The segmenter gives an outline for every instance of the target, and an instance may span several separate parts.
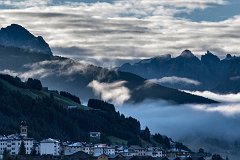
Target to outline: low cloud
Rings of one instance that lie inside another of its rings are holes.
[[[19,76],[19,73],[12,70],[5,69],[5,70],[0,71],[0,74],[6,74],[16,77],[14,76]]]
[[[238,152],[234,152],[234,150],[238,150],[234,144],[239,142],[240,136],[240,128],[239,124],[240,118],[240,103],[223,103],[212,105],[192,105],[188,104],[184,105],[175,105],[167,102],[161,101],[146,101],[139,104],[125,104],[121,107],[117,108],[120,112],[128,116],[132,116],[141,121],[142,127],[148,126],[153,133],[160,133],[169,136],[175,140],[181,141],[186,144],[191,148],[196,151],[201,147],[205,148],[204,149],[213,153],[221,153],[222,155],[226,155],[233,156],[234,154],[238,154]],[[239,158],[231,158],[230,159],[236,160]]]
[[[155,79],[147,80],[150,82],[162,84],[177,84],[192,85],[197,85],[195,86],[202,84],[199,81],[187,78],[172,76],[170,77],[164,77],[160,79]]]
[[[65,60],[47,60],[31,64],[28,64],[24,65],[24,66],[27,71],[22,72],[18,72],[11,70],[6,70],[0,71],[0,73],[7,74],[14,76],[18,76],[20,78],[25,80],[28,78],[44,78],[52,75],[61,76],[69,76],[80,73],[86,73],[89,68],[91,68],[89,65],[83,62],[71,60],[72,59],[67,59]]]
[[[232,104],[222,104],[214,106],[208,105],[194,105],[189,107],[192,107],[194,109],[206,112],[211,112],[209,113],[214,112],[219,113],[225,116],[232,117],[236,116],[240,116],[240,103],[236,103]]]
[[[88,64],[83,63],[71,60],[72,59],[68,59],[66,60],[48,60],[39,62],[32,64],[25,65],[26,68],[30,70],[26,72],[25,72],[20,75],[21,78],[36,77],[43,78],[52,75],[63,76],[61,75],[68,76],[78,73],[86,72],[86,71],[88,68]]]
[[[215,100],[221,102],[225,103],[232,102],[239,102],[240,104],[240,93],[236,94],[219,94],[208,91],[183,91],[185,92],[200,96]]]
[[[123,81],[122,81],[111,83],[101,83],[95,80],[92,81],[92,82],[88,84],[88,87],[92,88],[96,95],[100,97],[102,100],[107,101],[113,102],[114,104],[121,105],[125,102],[130,99],[130,92],[128,88],[123,85],[127,82]]]
[[[240,80],[240,76],[233,76],[235,77],[230,77],[230,81],[231,80],[233,81]]]

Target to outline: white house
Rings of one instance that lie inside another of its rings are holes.
[[[48,138],[49,139],[42,140],[40,143],[40,154],[43,155],[60,155],[60,143],[59,141],[54,139]]]
[[[126,157],[130,157],[137,156],[137,154],[134,150],[130,150],[127,148],[123,150],[121,154]]]
[[[97,144],[99,145],[95,145],[93,148],[93,156],[96,157],[97,157],[103,154],[110,155],[115,155],[115,148],[109,146],[105,144]]]
[[[106,147],[108,148],[104,148],[106,149],[104,150],[106,155],[115,155],[115,148],[111,147]]]
[[[25,121],[21,122],[20,130],[20,134],[14,134],[6,136],[0,136],[0,153],[3,153],[4,150],[8,150],[11,155],[17,155],[19,152],[21,143],[23,142],[26,149],[26,154],[30,154],[33,148],[33,143],[34,139],[32,138],[28,138],[27,135],[27,126]]]
[[[90,142],[95,143],[95,144],[100,143],[101,137],[101,133],[99,132],[90,132],[89,134]]]
[[[128,148],[128,153],[132,153],[128,156],[146,156],[146,153],[145,148],[143,148],[137,145],[133,145]]]
[[[83,151],[84,145],[80,142],[75,142],[77,143],[70,144],[66,146],[65,145],[64,151],[64,155],[71,155],[77,152],[82,151]]]
[[[164,156],[163,152],[164,151],[159,148],[154,147],[150,147],[146,149],[146,156],[150,156],[155,158],[158,157],[163,157]]]
[[[191,156],[189,155],[191,154],[187,151],[181,149],[173,148],[167,151],[167,156],[170,157],[178,157],[183,158]]]
[[[88,154],[92,155],[93,153],[93,145],[91,144],[87,144],[85,143],[82,151]]]
[[[95,138],[100,139],[101,135],[101,133],[99,132],[90,132],[89,135],[90,133],[90,138]]]

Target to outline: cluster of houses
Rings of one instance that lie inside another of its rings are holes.
[[[29,138],[27,132],[27,127],[26,122],[22,122],[20,128],[20,134],[15,134],[7,136],[0,136],[0,155],[3,155],[4,151],[8,151],[10,155],[17,155],[20,150],[21,143],[25,143],[24,144],[26,150],[26,154],[31,154],[34,149],[36,155],[45,155],[58,156],[62,155],[69,156],[74,155],[78,153],[83,153],[91,156],[96,158],[105,159],[104,156],[109,158],[118,156],[125,157],[124,159],[127,159],[127,157],[134,157],[134,156],[159,158],[164,157],[180,157],[185,158],[190,156],[190,153],[188,151],[173,149],[167,151],[160,148],[155,147],[151,147],[143,148],[139,146],[134,145],[129,147],[121,145],[112,145],[110,146],[106,144],[91,143],[79,142],[72,143],[68,142],[61,142],[57,140],[49,138],[43,140],[39,142],[35,141],[33,138]],[[100,141],[101,132],[90,132],[90,139],[97,141],[99,139]]]

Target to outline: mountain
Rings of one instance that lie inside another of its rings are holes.
[[[134,102],[135,103],[149,99],[160,100],[165,100],[177,103],[215,103],[215,101],[205,98],[193,95],[173,89],[162,86],[131,73],[111,70],[83,63],[67,58],[55,56],[48,54],[44,54],[19,48],[6,46],[0,46],[0,72],[18,76],[23,79],[29,78],[30,77],[40,79],[45,86],[49,86],[53,90],[65,90],[80,97],[85,101],[89,98],[101,98],[108,101]],[[22,41],[19,38],[18,41]],[[103,97],[109,97],[107,99]]]
[[[8,46],[24,49],[34,52],[37,52],[45,54],[52,55],[52,54],[51,50],[49,46],[41,36],[36,37],[23,27],[19,25],[15,24],[11,24],[13,25],[8,26],[5,28],[1,28],[0,33],[0,45],[4,46]]]
[[[132,65],[128,63],[124,64],[118,68],[118,71],[124,71],[136,74],[142,77],[147,79],[151,79],[158,83],[167,87],[186,90],[205,90],[222,93],[236,93],[240,92],[240,57],[232,56],[229,54],[222,60],[218,57],[209,51],[204,55],[202,55],[200,59],[193,54],[190,50],[185,50],[178,56],[173,58],[169,55],[160,56],[142,60]]]
[[[91,65],[86,64],[70,59],[61,57],[45,55],[37,53],[31,53],[27,51],[15,48],[9,47],[0,47],[0,51],[5,50],[0,55],[2,63],[0,65],[0,69],[2,73],[6,73],[19,76],[24,79],[29,77],[38,78],[42,81],[44,85],[49,86],[53,90],[65,90],[81,97],[85,100],[89,98],[100,98],[95,95],[94,88],[90,88],[89,85],[91,82],[96,81],[101,85],[107,85],[111,86],[113,84],[117,82],[122,82],[122,86],[118,87],[124,87],[129,90],[130,98],[127,100],[130,102],[140,102],[147,99],[164,100],[171,101],[177,103],[212,103],[216,102],[205,98],[193,95],[173,89],[169,88],[147,81],[143,78],[134,74],[130,73],[112,70],[107,69]]]
[[[89,142],[89,132],[94,131],[101,132],[101,143],[115,143],[129,145],[151,145],[160,146],[165,148],[169,148],[171,143],[175,144],[181,149],[190,150],[180,143],[175,142],[168,137],[158,134],[151,136],[149,129],[141,130],[141,126],[139,121],[131,117],[126,117],[118,112],[115,111],[114,105],[95,99],[90,99],[87,106],[84,106],[71,100],[55,91],[51,91],[41,87],[36,89],[29,85],[30,80],[23,82],[18,78],[0,74],[0,126],[0,135],[6,135],[16,133],[18,133],[19,125],[22,120],[26,121],[28,124],[29,137],[33,137],[37,140],[41,140],[50,137],[64,141],[84,141]],[[68,108],[69,105],[73,105],[77,108]],[[42,83],[38,80],[34,80],[38,84]]]

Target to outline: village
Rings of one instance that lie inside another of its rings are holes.
[[[58,140],[50,138],[38,142],[32,138],[28,138],[28,128],[26,122],[22,121],[20,127],[20,133],[10,135],[6,136],[0,136],[0,159],[4,159],[4,154],[8,153],[10,157],[11,156],[18,156],[18,159],[26,160],[31,159],[37,160],[46,159],[61,159],[64,155],[64,159],[75,160],[89,160],[93,159],[100,160],[120,160],[131,159],[135,157],[141,157],[141,159],[172,160],[189,160],[193,159],[191,153],[187,151],[183,150],[179,150],[175,148],[171,148],[170,150],[165,150],[161,148],[155,147],[145,147],[145,148],[135,145],[129,146],[119,145],[115,145],[99,144],[101,136],[100,132],[89,132],[90,143],[82,142],[61,142]],[[24,153],[20,153],[23,149],[24,145]],[[200,157],[196,157],[196,160],[200,159]],[[201,157],[201,160],[205,158]]]

